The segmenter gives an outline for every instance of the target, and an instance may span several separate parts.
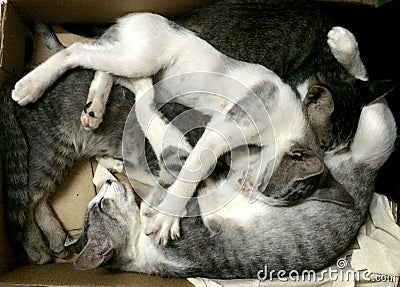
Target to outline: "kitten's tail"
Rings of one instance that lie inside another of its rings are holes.
[[[54,31],[51,27],[45,24],[41,23],[37,23],[32,26],[33,33],[34,33],[38,35],[43,43],[48,47],[53,54],[54,54],[64,49],[65,47],[60,41]]]
[[[0,144],[3,173],[3,184],[4,200],[8,230],[17,240],[21,240],[24,225],[26,220],[25,210],[27,210],[26,206],[29,204],[28,159],[28,147],[24,133],[21,128],[15,113],[15,104],[11,98],[11,89],[12,85],[3,88],[0,92]]]
[[[363,108],[357,130],[351,148],[352,156],[355,162],[366,164],[373,169],[377,170],[382,166],[389,157],[393,150],[396,139],[396,125],[395,120],[386,102],[383,98]]]

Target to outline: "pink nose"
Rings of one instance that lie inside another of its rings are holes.
[[[89,127],[89,119],[87,115],[85,115],[81,118],[82,126],[85,127]]]

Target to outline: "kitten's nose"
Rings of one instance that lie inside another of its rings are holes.
[[[112,180],[111,179],[107,179],[106,182],[106,184],[111,185],[112,184]]]

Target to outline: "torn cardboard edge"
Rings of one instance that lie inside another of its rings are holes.
[[[25,50],[25,34],[23,22],[13,7],[13,6],[5,1],[0,2],[0,18],[0,44],[1,48],[0,53],[0,86],[2,85],[13,76],[20,74],[23,71],[25,58],[24,56]]]

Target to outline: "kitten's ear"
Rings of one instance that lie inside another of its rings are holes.
[[[74,239],[73,239],[68,236],[67,237],[64,243],[64,246],[68,252],[75,254],[76,254],[80,253],[88,241],[87,234],[89,222],[89,212],[86,212],[84,222],[84,226],[78,238]]]
[[[86,245],[75,260],[74,265],[77,269],[84,270],[96,268],[102,264],[108,261],[112,256],[113,245],[111,239],[102,233],[98,233],[94,238],[89,239]]]
[[[337,204],[342,206],[349,207],[349,208],[354,206],[355,204],[354,198],[341,186],[336,186],[338,187],[321,188],[316,190],[307,200],[307,201],[314,200],[325,202],[329,202]]]
[[[376,80],[372,81],[366,81],[368,82],[359,81],[359,85],[363,87],[360,89],[367,105],[376,101],[379,101],[379,99],[384,97],[394,90],[397,84],[398,83],[392,80]]]
[[[332,133],[332,125],[330,117],[334,109],[334,104],[332,96],[330,90],[325,87],[318,85],[312,85],[309,89],[307,94],[303,102],[305,111],[309,119],[311,125],[319,140],[321,146],[329,146],[333,138]]]
[[[303,181],[313,177],[318,176],[322,174],[324,170],[324,164],[322,159],[318,154],[311,150],[296,148],[284,155],[279,166],[278,170],[286,174],[286,182],[292,182]]]
[[[78,238],[74,239],[67,237],[65,241],[64,246],[68,252],[76,254],[80,253],[85,246],[87,242],[87,236],[86,232],[83,232],[82,230],[82,232]]]
[[[315,200],[329,202],[345,206],[354,206],[354,199],[332,175],[324,164],[320,156],[312,150],[300,149],[295,149],[283,157],[278,170],[286,171],[291,193],[287,198],[290,201],[287,203],[304,200]]]
[[[266,197],[271,197],[278,201],[282,205],[292,205],[302,201],[309,196],[312,191],[318,186],[321,174],[324,172],[324,165],[322,159],[314,152],[310,150],[296,148],[285,154],[274,172],[273,176],[268,184],[267,188],[263,193]]]

